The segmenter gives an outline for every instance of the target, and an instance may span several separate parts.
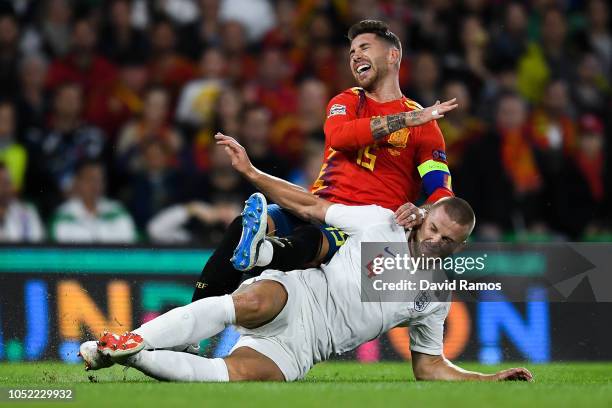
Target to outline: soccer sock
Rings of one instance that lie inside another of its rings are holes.
[[[229,374],[225,361],[220,358],[210,359],[190,354],[165,350],[148,351],[144,350],[136,354],[127,358],[123,365],[135,368],[147,375],[157,379],[166,381],[207,382],[229,382]]]
[[[323,237],[318,227],[314,225],[304,225],[295,229],[292,235],[283,238],[275,237],[267,237],[265,242],[269,243],[273,250],[271,251],[273,254],[270,261],[267,265],[254,267],[252,271],[256,273],[260,273],[265,269],[275,269],[283,271],[289,271],[304,268],[306,264],[314,260],[320,250]]]
[[[182,307],[176,308],[144,324],[133,332],[142,336],[146,344],[145,348],[150,349],[168,348],[189,343],[197,343],[202,340],[211,337],[220,332],[227,326],[235,323],[235,310],[233,300],[230,295],[226,295],[202,299]]]
[[[273,244],[268,239],[264,239],[259,249],[258,258],[255,265],[258,266],[265,266],[269,265],[273,258],[274,250]]]
[[[202,271],[200,278],[196,283],[196,288],[193,293],[192,302],[204,298],[214,296],[219,296],[231,293],[238,287],[242,278],[243,272],[234,269],[230,261],[234,250],[240,239],[242,232],[242,217],[237,217],[228,227],[220,244],[208,260]]]

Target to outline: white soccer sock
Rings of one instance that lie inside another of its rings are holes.
[[[147,375],[160,380],[170,381],[201,382],[229,382],[229,374],[225,361],[220,358],[210,359],[186,353],[163,350],[148,351],[144,350],[126,359],[123,365],[135,368]]]
[[[264,239],[259,249],[258,258],[255,265],[261,267],[269,265],[271,262],[273,257],[273,253],[274,249],[272,243],[266,239]]]
[[[147,349],[153,349],[168,348],[180,345],[199,342],[204,339],[209,338],[220,332],[227,326],[235,323],[235,310],[232,295],[225,295],[201,299],[185,306],[176,308],[144,324],[133,332],[142,336],[145,341]]]

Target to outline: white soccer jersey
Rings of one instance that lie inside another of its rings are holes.
[[[410,327],[411,350],[436,355],[442,354],[443,325],[451,303],[430,302],[420,311],[415,310],[414,302],[362,302],[361,297],[361,242],[407,242],[405,231],[393,221],[393,211],[375,205],[365,206],[349,206],[336,204],[330,207],[326,215],[326,223],[341,229],[347,233],[350,237],[328,264],[322,266],[328,283],[328,300],[324,310],[329,323],[333,352],[340,353],[351,350],[363,343],[379,336],[397,325],[405,323]],[[313,293],[317,299],[321,299],[320,294]]]
[[[366,342],[401,324],[409,327],[411,350],[433,355],[440,355],[442,351],[444,321],[448,313],[450,303],[431,302],[417,311],[413,302],[384,302],[378,301],[361,302],[361,242],[407,242],[405,231],[394,223],[392,211],[376,206],[348,206],[336,204],[327,209],[326,222],[345,231],[350,237],[327,265],[317,268],[287,272],[267,270],[258,277],[245,281],[244,285],[263,279],[274,280],[283,284],[288,294],[287,304],[276,318],[266,325],[254,329],[238,328],[242,335],[234,349],[241,347],[250,347],[269,357],[279,366],[287,381],[302,378],[315,363],[328,359],[331,355],[349,351]]]

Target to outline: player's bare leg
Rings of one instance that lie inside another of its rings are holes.
[[[229,381],[284,381],[285,379],[283,374],[279,367],[269,358],[262,354],[248,347],[239,347],[232,354],[224,359],[229,373]]]

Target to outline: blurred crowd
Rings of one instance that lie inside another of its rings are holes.
[[[422,1],[378,0],[0,0],[0,242],[9,242],[215,244],[252,190],[232,169],[226,155],[215,146],[213,137],[217,130],[239,138],[258,168],[306,187],[318,176],[323,154],[323,128],[328,100],[335,94],[354,85],[348,62],[347,28],[365,17],[386,20],[402,42],[404,50],[399,83],[405,95],[427,107],[439,99],[458,98],[459,108],[438,122],[445,137],[455,193],[471,202],[478,217],[478,239],[605,239],[610,232],[612,185],[610,156],[612,45],[609,4],[604,0],[578,1],[432,0]]]

